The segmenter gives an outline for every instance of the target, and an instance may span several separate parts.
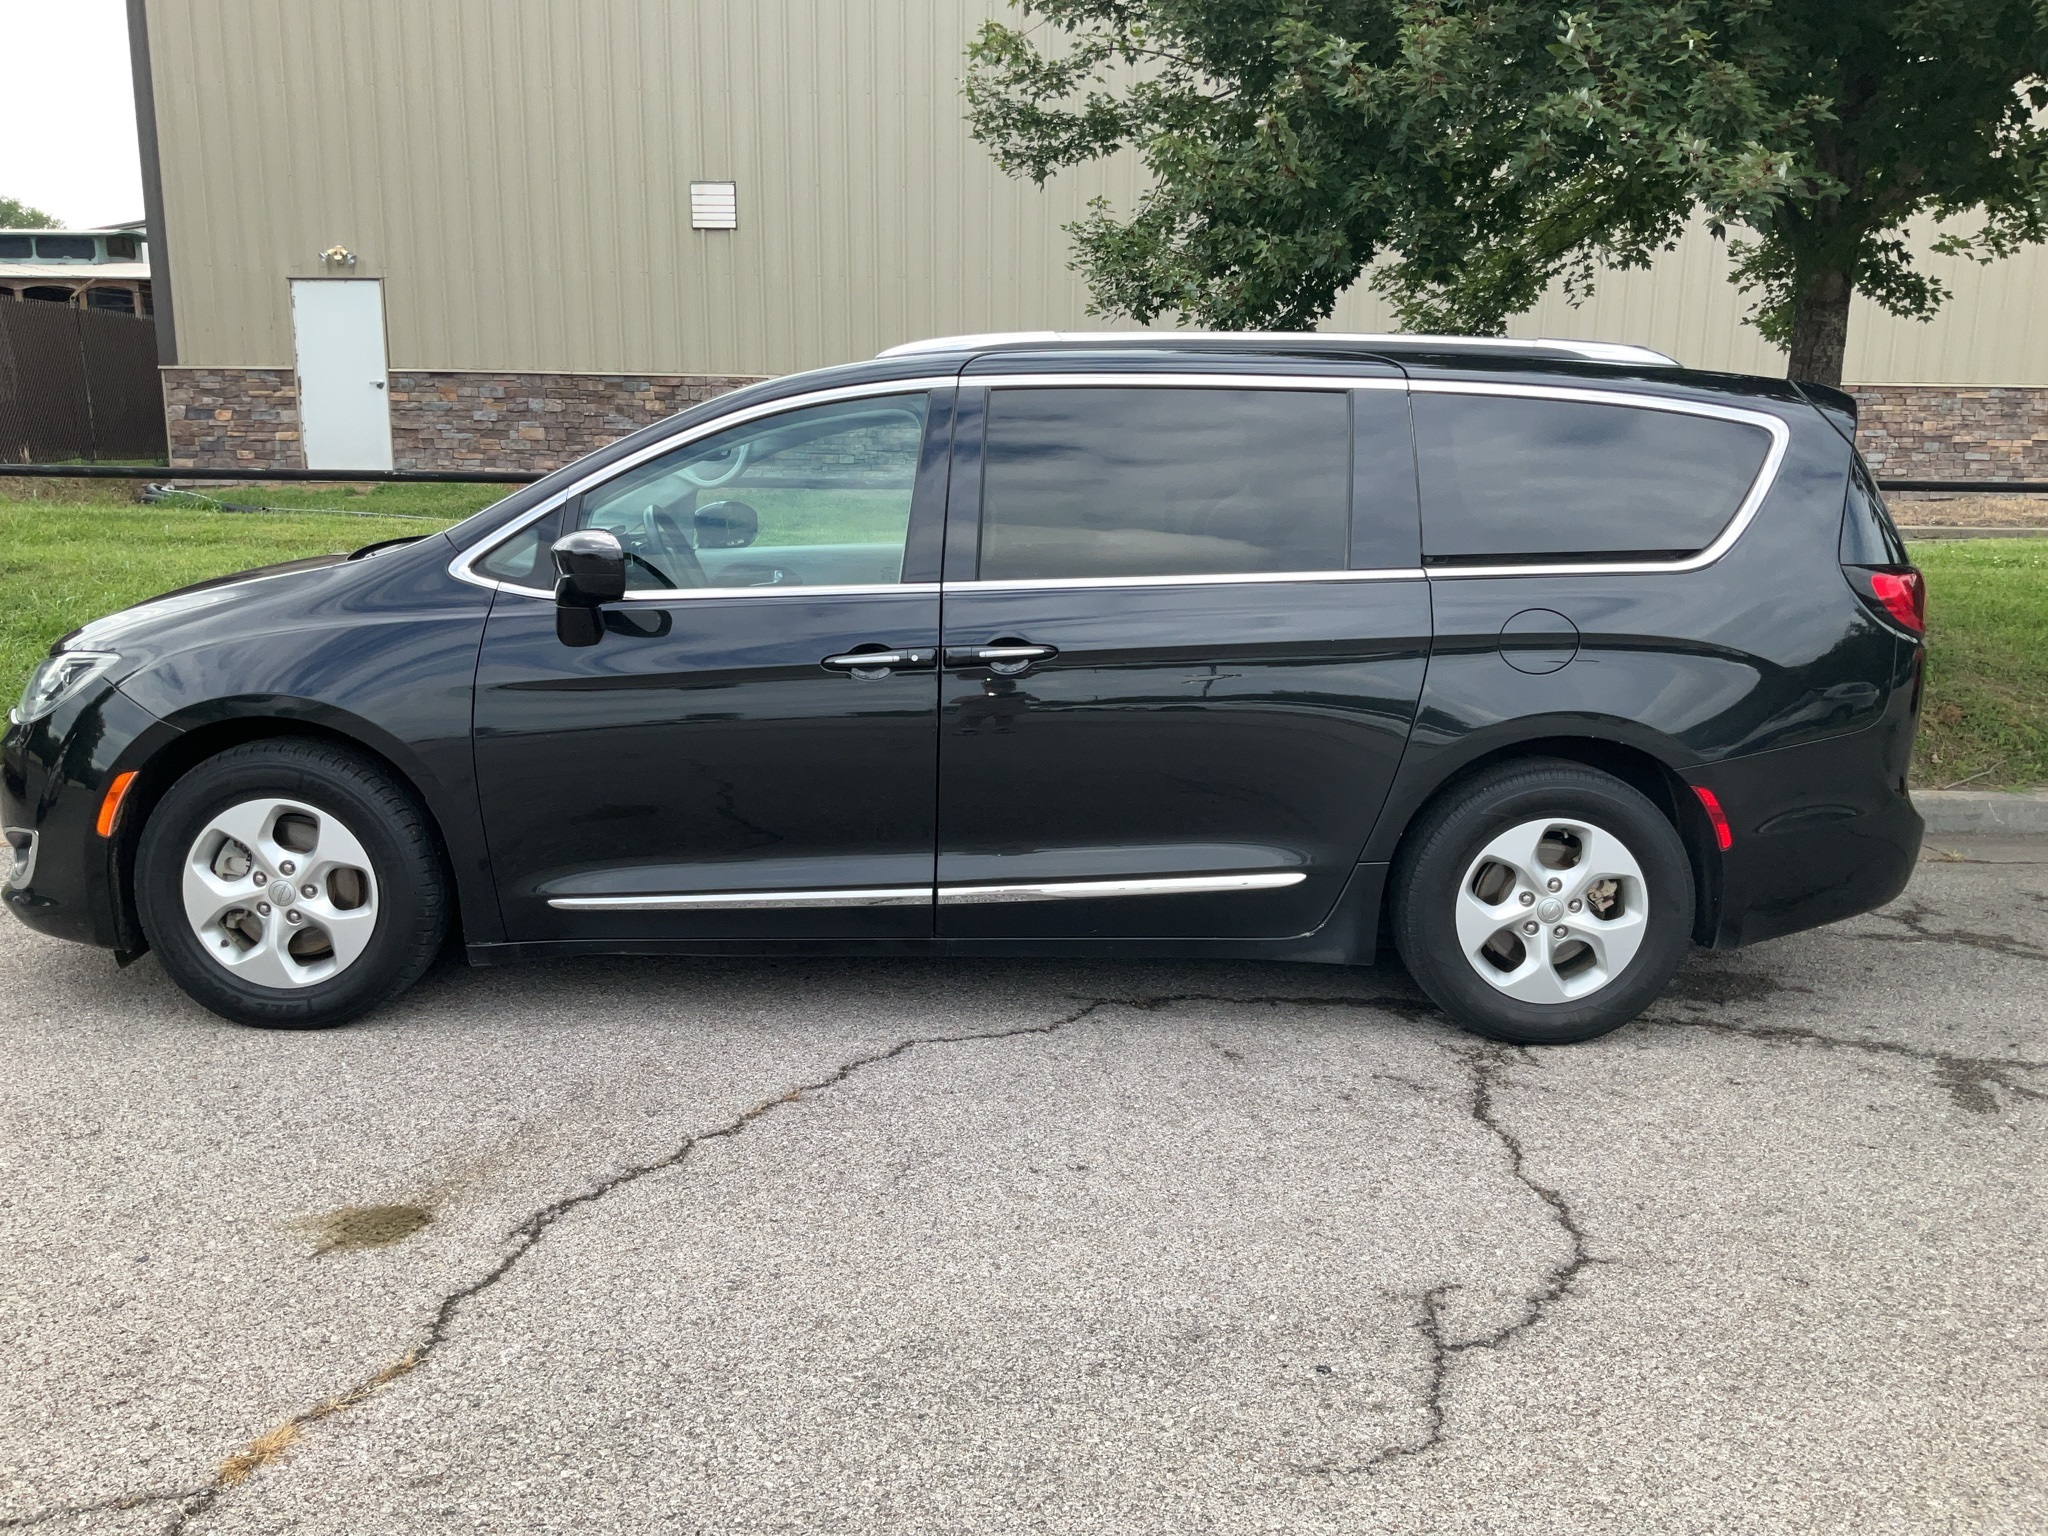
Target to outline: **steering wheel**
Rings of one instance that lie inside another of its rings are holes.
[[[624,559],[643,568],[654,577],[661,588],[672,589],[678,586],[665,572],[644,557],[630,550],[624,552]]]
[[[713,488],[727,484],[742,472],[748,461],[752,444],[748,441],[729,451],[731,456],[729,465],[722,474],[704,475],[695,467],[687,465],[680,467],[678,472],[683,478],[699,488]]]

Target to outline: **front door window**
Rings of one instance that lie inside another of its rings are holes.
[[[612,531],[628,553],[628,590],[893,584],[900,582],[926,411],[925,395],[841,402],[787,413],[700,440],[632,470],[583,497],[577,526]]]

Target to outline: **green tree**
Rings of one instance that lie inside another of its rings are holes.
[[[62,227],[60,221],[41,210],[10,197],[0,196],[0,228],[29,229],[53,229]]]
[[[1930,318],[1949,295],[1914,259],[1907,224],[1936,220],[1935,250],[1991,260],[2048,237],[2048,138],[2035,118],[2048,104],[2048,0],[1604,0],[1569,9],[1533,0],[1015,0],[1026,26],[987,22],[969,48],[969,122],[1003,168],[1042,184],[1063,169],[1131,148],[1152,180],[1136,207],[1121,214],[1100,200],[1070,229],[1096,312],[1181,317],[1220,327],[1310,328],[1364,272],[1411,329],[1497,332],[1555,281],[1582,298],[1602,267],[1642,267],[1699,215],[1736,251],[1735,280],[1753,295],[1752,323],[1787,352],[1792,377],[1838,384],[1853,294],[1902,316]]]

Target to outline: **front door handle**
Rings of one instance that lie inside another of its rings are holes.
[[[886,676],[895,671],[931,670],[935,665],[936,653],[931,649],[904,648],[900,649],[864,649],[822,658],[821,665],[827,669],[846,672],[858,678],[869,679]]]
[[[1023,673],[1035,662],[1048,659],[1058,654],[1057,647],[1012,641],[1001,641],[985,646],[946,647],[945,660],[947,666],[957,668],[985,667],[999,675],[1015,675]]]

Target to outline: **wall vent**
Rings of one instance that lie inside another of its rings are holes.
[[[735,181],[695,182],[690,184],[691,227],[697,230],[734,230],[737,225],[737,195]]]

